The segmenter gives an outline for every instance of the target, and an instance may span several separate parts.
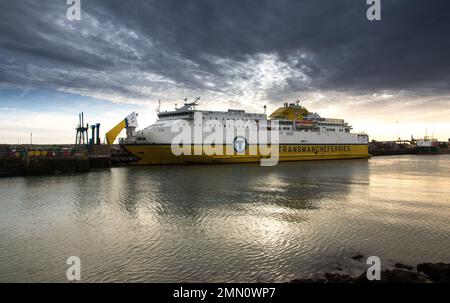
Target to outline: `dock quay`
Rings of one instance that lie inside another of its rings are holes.
[[[135,162],[139,160],[138,158],[132,155],[124,149],[124,148],[117,144],[115,144],[110,146],[111,158],[111,166],[115,167],[132,165]]]
[[[96,145],[80,148],[80,146],[68,145],[0,145],[0,177],[65,174],[87,172],[92,169],[99,168],[111,168],[111,155],[109,146],[100,145]]]
[[[0,177],[28,176],[37,175],[52,175],[90,172],[93,169],[108,169],[112,167],[133,165],[138,159],[126,151],[119,145],[96,144],[83,146],[70,144],[64,145],[12,145],[4,144],[0,146]],[[417,154],[417,150],[415,145],[408,141],[378,141],[372,140],[369,144],[369,153],[373,156]],[[449,144],[441,141],[440,154],[450,154]]]
[[[404,141],[378,141],[372,140],[369,144],[369,152],[372,156],[393,155],[400,155],[415,154],[416,150],[414,142]]]
[[[378,141],[372,140],[369,144],[369,153],[373,156],[398,155],[418,154],[419,152],[417,146],[417,140],[411,139],[413,140],[406,140],[384,141]],[[450,154],[449,142],[444,141],[440,142],[438,146],[439,150],[438,154]]]

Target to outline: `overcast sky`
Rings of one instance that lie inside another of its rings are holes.
[[[154,0],[139,1],[121,0],[81,0],[81,21],[71,21],[66,18],[66,0],[1,0],[0,8],[0,143],[28,143],[31,131],[35,143],[73,143],[75,136],[74,130],[78,111],[84,111],[88,122],[102,122],[102,134],[134,109],[139,113],[139,126],[144,127],[156,120],[155,109],[160,98],[163,109],[171,109],[184,98],[201,96],[201,108],[222,110],[237,108],[261,113],[265,104],[270,112],[286,101],[300,100],[307,108],[324,116],[347,119],[359,131],[366,131],[372,139],[393,139],[399,134],[404,138],[424,136],[426,130],[444,141],[450,137],[450,2],[446,0],[381,0],[381,21],[368,21],[366,17],[367,0]]]

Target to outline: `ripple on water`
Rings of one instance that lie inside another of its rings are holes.
[[[450,185],[450,157],[422,158],[407,156],[373,158],[368,161],[331,161],[308,163],[283,163],[275,167],[262,168],[257,165],[142,167],[128,167],[71,176],[4,179],[0,180],[2,196],[0,219],[0,281],[65,281],[66,256],[79,255],[83,263],[83,280],[102,282],[224,282],[285,281],[300,276],[310,276],[337,266],[352,266],[345,257],[360,253],[367,255],[379,255],[384,260],[396,260],[411,264],[422,262],[450,262],[450,227],[448,223]]]

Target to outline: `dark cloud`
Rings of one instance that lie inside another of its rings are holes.
[[[82,0],[82,20],[72,22],[65,19],[66,1],[45,0],[29,1],[3,0],[0,5],[0,79],[3,86],[33,86],[62,89],[77,89],[139,98],[161,94],[174,89],[173,95],[198,91],[229,94],[236,90],[255,90],[251,95],[261,99],[256,90],[264,90],[266,97],[278,97],[295,92],[320,89],[355,93],[385,90],[402,90],[446,94],[450,89],[450,2],[443,0],[382,0],[382,21],[369,22],[366,18],[366,0],[276,0],[190,0],[112,1]],[[275,75],[268,78],[268,70]]]

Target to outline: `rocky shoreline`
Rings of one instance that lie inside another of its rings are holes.
[[[365,270],[357,274],[350,274],[343,272],[342,268],[337,268],[337,272],[327,272],[320,276],[312,278],[301,278],[292,280],[288,283],[450,283],[450,264],[442,263],[422,263],[415,266],[407,265],[397,262],[390,268],[380,270],[381,276],[381,280],[377,281],[368,281]],[[363,255],[357,255],[349,258],[360,262],[365,260]]]

